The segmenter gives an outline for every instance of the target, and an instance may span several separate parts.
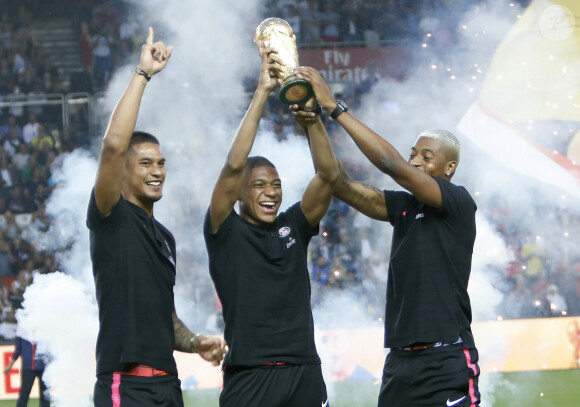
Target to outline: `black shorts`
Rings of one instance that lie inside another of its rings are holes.
[[[181,389],[180,381],[176,376],[170,375],[147,377],[124,375],[116,373],[98,375],[94,390],[94,407],[184,407]]]
[[[378,407],[434,406],[467,407],[479,406],[480,401],[480,394],[478,389],[479,367],[477,349],[465,349],[461,343],[442,347],[408,351],[393,348],[386,357],[378,403]]]
[[[320,365],[298,365],[287,364],[273,367],[267,366],[252,367],[226,366],[223,373],[224,379],[224,385],[219,400],[220,407],[322,407],[329,407],[326,389]]]

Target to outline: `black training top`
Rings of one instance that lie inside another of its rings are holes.
[[[285,212],[278,215],[271,227],[265,228],[245,221],[233,210],[215,234],[211,233],[211,225],[208,209],[204,224],[204,235],[208,252],[210,273],[222,304],[225,327],[224,336],[229,348],[223,364],[253,366],[271,362],[286,362],[298,364],[320,364],[314,341],[314,330],[310,299],[311,290],[307,264],[307,248],[312,236],[318,232],[310,226],[301,209],[300,203],[296,203]]]
[[[475,220],[476,204],[465,188],[456,186],[445,180],[435,178],[440,185],[442,196],[442,207],[438,209],[422,204],[411,193],[399,191],[384,191],[390,222],[394,227],[388,277],[385,325],[385,347],[394,348],[416,343],[453,342],[461,335],[466,347],[475,347],[471,331],[471,308],[467,289],[476,230]]]
[[[125,363],[136,363],[153,367],[177,375],[177,370],[173,354],[175,339],[172,316],[174,309],[173,289],[175,282],[175,240],[170,232],[142,209],[121,197],[108,217],[101,217],[92,191],[87,216],[87,225],[90,230],[90,247],[99,313],[100,327],[96,346],[97,374],[120,371]]]

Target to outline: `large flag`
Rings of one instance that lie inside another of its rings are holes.
[[[504,164],[544,182],[561,188],[564,192],[580,198],[580,26],[580,0],[535,0],[528,7],[497,48],[484,82],[479,99],[468,111],[458,125],[459,131]]]

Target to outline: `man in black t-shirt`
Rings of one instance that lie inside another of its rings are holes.
[[[113,111],[103,142],[95,184],[90,198],[87,216],[87,225],[90,231],[90,249],[99,313],[99,331],[97,341],[97,379],[94,391],[94,406],[99,407],[181,407],[183,402],[173,351],[195,353],[218,366],[225,351],[224,339],[196,335],[188,329],[176,315],[173,290],[176,274],[176,245],[172,234],[153,217],[153,206],[161,197],[166,173],[165,161],[156,138],[148,133],[134,131],[141,99],[146,85],[153,75],[165,68],[173,49],[160,42],[153,42],[153,30],[149,27],[149,34],[138,65],[127,88]]]
[[[281,68],[279,56],[271,49],[266,49],[261,53],[262,61],[259,83],[249,107],[240,125],[213,191],[210,206],[204,222],[204,234],[209,257],[210,274],[223,307],[226,341],[229,347],[223,366],[224,384],[220,397],[220,407],[274,406],[297,407],[313,407],[328,406],[326,389],[314,340],[314,330],[310,299],[310,284],[307,266],[307,247],[331,201],[333,188],[339,174],[337,164],[328,138],[317,112],[311,109],[316,106],[313,99],[303,107],[308,110],[298,121],[306,130],[316,173],[306,188],[300,201],[278,215],[282,199],[281,181],[274,164],[262,157],[248,157],[255,139],[262,112],[270,94],[278,84],[277,73]],[[232,209],[239,199],[240,215]]]
[[[478,356],[471,330],[471,307],[467,290],[475,235],[475,218],[476,204],[465,189],[450,183],[459,162],[460,148],[457,138],[446,130],[427,130],[419,135],[406,161],[392,145],[353,116],[344,103],[335,100],[326,83],[317,71],[304,66],[296,75],[312,83],[317,100],[347,132],[359,148],[376,167],[391,177],[407,191],[382,191],[372,186],[352,180],[340,164],[341,175],[334,191],[334,195],[362,213],[374,219],[390,222],[394,228],[389,267],[385,324],[385,347],[391,348],[385,362],[378,407],[405,406],[476,406],[481,402],[478,387],[479,368],[477,364]]]

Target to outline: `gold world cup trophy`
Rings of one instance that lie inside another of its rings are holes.
[[[285,20],[278,18],[267,18],[260,23],[256,30],[254,41],[256,43],[261,54],[264,49],[270,47],[275,50],[284,64],[283,68],[279,73],[279,77],[283,80],[279,96],[282,102],[289,105],[294,104],[302,104],[311,98],[313,94],[312,86],[305,80],[296,77],[296,71],[299,66],[298,59],[298,54],[296,46],[296,38],[290,25]]]

